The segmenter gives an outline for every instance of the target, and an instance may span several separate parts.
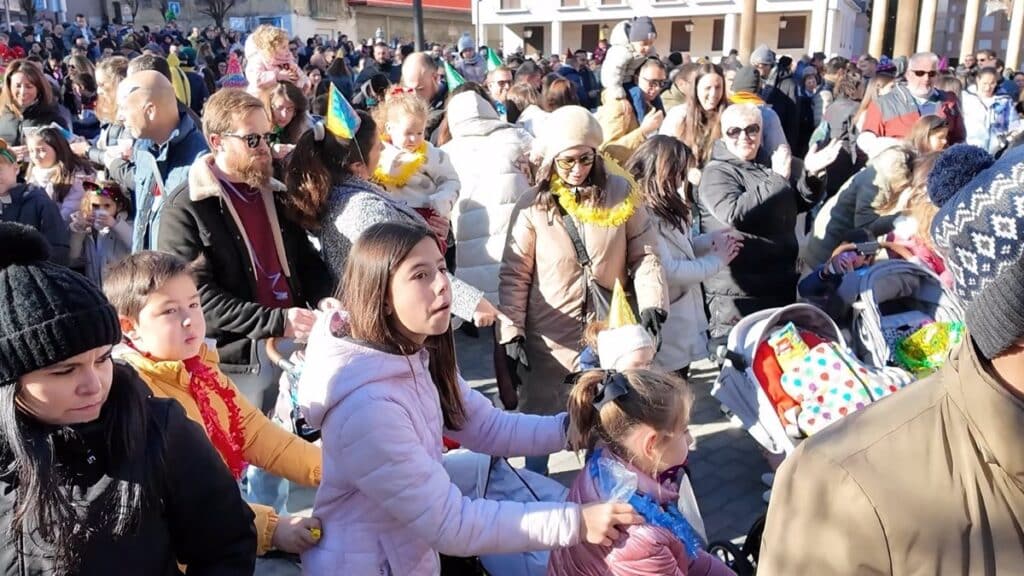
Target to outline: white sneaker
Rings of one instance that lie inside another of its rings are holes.
[[[762,500],[766,503],[770,503],[771,496],[772,492],[772,490],[767,490],[763,492],[762,496]]]
[[[775,473],[763,473],[761,476],[761,481],[764,485],[768,487],[772,487],[774,482],[775,477]]]

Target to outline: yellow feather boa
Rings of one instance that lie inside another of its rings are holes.
[[[379,165],[375,170],[372,180],[385,188],[403,188],[408,182],[420,169],[426,163],[427,149],[427,143],[425,140],[417,147],[415,151],[410,153],[414,157],[408,162],[404,163],[398,168],[397,173],[393,175],[389,172],[383,171]]]
[[[624,170],[611,158],[606,155],[602,155],[605,171],[610,175],[618,176],[627,180],[630,192],[625,200],[614,207],[606,208],[588,205],[582,206],[577,202],[575,193],[567,187],[556,173],[551,174],[550,191],[557,199],[562,208],[580,222],[601,227],[611,228],[623,225],[634,215],[637,205],[642,203],[639,193],[637,184],[631,174]]]

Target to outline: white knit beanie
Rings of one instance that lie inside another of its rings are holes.
[[[598,151],[603,141],[603,133],[600,125],[594,115],[584,108],[579,106],[564,106],[549,114],[540,129],[540,140],[543,145],[544,164],[548,166],[552,162],[555,156],[564,151],[579,146],[586,146]]]
[[[654,349],[654,343],[650,335],[641,325],[632,324],[617,328],[609,329],[599,332],[597,339],[597,351],[601,369],[607,370],[614,369],[619,360],[630,353],[646,348]]]

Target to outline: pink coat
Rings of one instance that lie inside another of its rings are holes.
[[[438,552],[459,556],[541,550],[572,545],[579,540],[579,505],[572,503],[551,502],[525,503],[465,499],[442,466],[442,417],[438,394],[429,374],[426,351],[407,356],[391,354],[331,333],[330,322],[341,322],[340,312],[325,314],[316,323],[306,350],[306,361],[298,391],[300,403],[311,425],[321,427],[323,438],[323,474],[312,512],[324,524],[321,542],[301,557],[305,575],[343,574],[350,576],[387,574],[415,576],[440,574]],[[545,417],[520,415],[501,411],[460,379],[468,421],[460,431],[443,431],[469,449],[492,455],[505,456],[550,454],[565,446],[564,415]]]
[[[683,543],[667,529],[645,524],[628,527],[626,538],[614,546],[609,547],[585,543],[552,552],[549,561],[548,576],[736,576],[733,572],[720,561],[702,550],[694,560],[689,557]],[[575,479],[567,500],[583,504],[603,501],[596,482],[584,467]],[[659,486],[656,481],[623,462],[626,467],[638,476],[638,492],[648,495],[663,504],[679,499],[678,492],[665,486]]]
[[[278,83],[277,74],[282,66],[295,67],[299,73],[299,78],[295,83],[298,88],[305,88],[309,81],[305,73],[298,68],[294,58],[286,48],[276,55],[269,55],[258,49],[249,37],[245,44],[245,76],[248,82],[248,92],[258,97],[262,96],[263,92],[272,88]]]

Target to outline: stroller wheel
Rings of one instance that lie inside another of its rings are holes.
[[[720,560],[736,573],[739,576],[754,576],[756,571],[748,559],[740,548],[731,542],[725,541],[712,542],[708,545],[707,552]]]

